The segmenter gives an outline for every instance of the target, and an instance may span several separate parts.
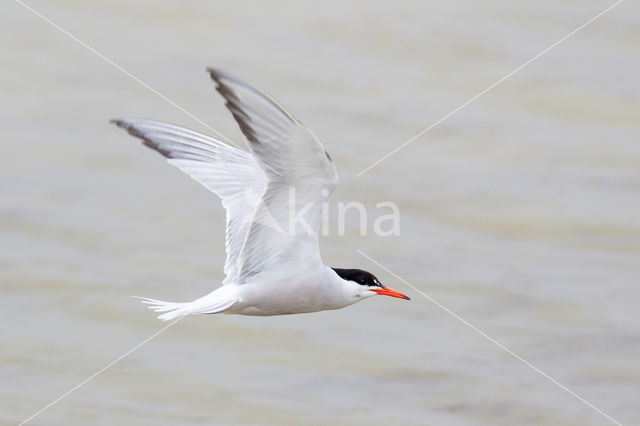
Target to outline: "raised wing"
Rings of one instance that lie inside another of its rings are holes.
[[[111,121],[125,129],[132,135],[142,139],[144,144],[164,155],[169,163],[177,167],[205,187],[219,196],[226,210],[226,244],[227,258],[224,269],[226,276],[225,283],[237,275],[238,260],[257,207],[266,189],[266,180],[265,175],[255,158],[247,152],[233,147],[210,137],[185,128],[158,121],[139,119],[124,119]]]
[[[274,100],[258,90],[215,69],[208,69],[209,73],[217,84],[216,88],[226,101],[226,105],[239,125],[251,151],[264,171],[267,179],[266,191],[256,211],[240,256],[236,282],[240,282],[281,260],[293,264],[297,262],[319,263],[318,235],[320,228],[322,205],[336,186],[338,179],[335,167],[317,137]]]

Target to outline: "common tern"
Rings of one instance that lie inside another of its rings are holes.
[[[210,293],[191,302],[180,303],[141,298],[153,310],[160,313],[159,319],[169,320],[191,314],[210,314],[219,313],[266,316],[303,313],[343,308],[375,295],[382,295],[409,300],[407,296],[382,284],[372,273],[359,269],[330,268],[324,265],[320,256],[318,236],[321,222],[322,205],[337,185],[338,177],[333,161],[316,136],[276,101],[261,91],[219,70],[208,68],[208,72],[246,139],[247,152],[195,131],[159,121],[143,119],[117,119],[112,121],[167,158],[168,162],[219,196],[226,211],[226,260],[222,285]]]

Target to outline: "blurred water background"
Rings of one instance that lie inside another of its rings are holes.
[[[363,201],[375,218],[377,201],[395,201],[401,210],[401,234],[393,237],[359,236],[357,221],[350,221],[346,235],[322,238],[322,253],[328,266],[368,268],[387,284],[413,297],[411,302],[379,297],[340,311],[274,318],[203,316],[181,321],[34,419],[32,425],[260,424],[423,425],[601,425],[610,421],[521,362],[355,251],[361,250],[623,424],[640,424],[640,58],[639,4],[626,1],[362,176],[359,172],[613,3],[604,1],[475,2],[471,1],[175,2],[136,1],[94,2],[37,0],[28,4],[220,132],[241,143],[240,133],[203,69],[218,66],[269,92],[318,134],[337,165],[341,180],[333,201]],[[129,295],[143,295],[169,300],[190,300],[219,285],[224,261],[224,212],[217,198],[107,121],[116,117],[152,117],[211,133],[197,122],[15,2],[6,1],[0,14],[2,151],[0,161],[0,424],[17,424],[164,326]]]

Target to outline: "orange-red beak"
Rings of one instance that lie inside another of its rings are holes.
[[[376,288],[374,289],[370,289],[379,295],[391,296],[392,297],[399,298],[407,300],[411,299],[407,296],[393,289],[389,288]]]

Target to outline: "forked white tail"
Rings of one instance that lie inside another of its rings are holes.
[[[157,318],[167,321],[190,314],[211,314],[224,312],[232,307],[236,303],[236,299],[226,303],[211,303],[211,299],[206,296],[191,302],[169,302],[143,297],[133,296],[134,298],[141,299],[142,303],[147,304],[152,311],[163,313]]]

